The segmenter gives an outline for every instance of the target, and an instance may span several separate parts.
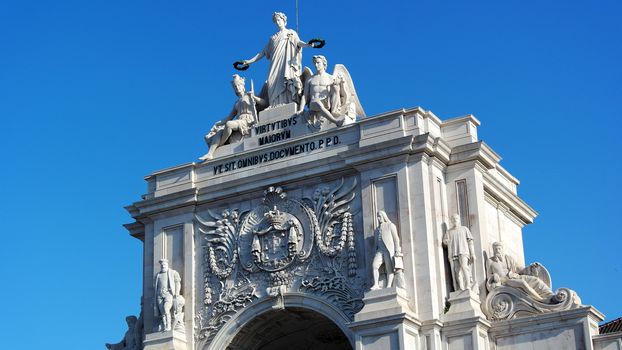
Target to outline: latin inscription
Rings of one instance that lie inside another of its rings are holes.
[[[258,142],[260,146],[263,145],[272,143],[285,140],[291,138],[291,130],[287,129],[280,132],[263,136],[259,138]]]
[[[279,129],[284,129],[296,125],[298,121],[297,120],[298,116],[293,116],[286,119],[281,120],[264,124],[258,125],[254,127],[255,133],[257,135],[259,135],[275,131]]]
[[[304,153],[312,152],[318,150],[334,146],[340,143],[338,136],[334,136],[317,139],[312,141],[303,142],[264,153],[235,160],[214,166],[213,169],[213,174],[216,175],[247,167],[265,163],[276,160]]]

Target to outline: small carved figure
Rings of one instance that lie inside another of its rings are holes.
[[[139,326],[139,320],[134,316],[126,316],[126,322],[128,326],[128,329],[125,334],[123,339],[118,343],[114,344],[106,343],[105,345],[107,349],[112,350],[137,350],[142,349],[142,332]]]
[[[550,287],[550,277],[544,268],[540,263],[536,262],[526,268],[519,266],[513,258],[508,255],[504,254],[503,245],[500,241],[493,243],[493,251],[494,255],[487,260],[487,287],[490,291],[495,288],[501,286],[506,286],[520,289],[526,293],[535,300],[546,303],[553,304],[559,303],[560,301]]]
[[[448,257],[452,271],[453,283],[455,291],[471,289],[474,285],[470,266],[475,262],[473,237],[470,231],[466,226],[462,226],[459,214],[454,214],[451,218],[452,227],[444,234],[442,242],[448,249]]]
[[[343,65],[339,64],[335,66],[333,75],[326,72],[327,66],[327,61],[325,56],[317,55],[313,57],[313,62],[317,72],[312,76],[306,79],[303,93],[297,113],[302,114],[304,110],[304,106],[308,104],[309,111],[307,119],[310,126],[318,128],[321,123],[322,118],[328,119],[338,126],[351,123],[355,121],[357,112],[364,116],[362,109],[358,103],[353,84],[349,74]]]
[[[278,28],[278,32],[272,35],[265,47],[251,59],[242,61],[245,65],[249,65],[264,57],[271,61],[268,76],[265,86],[270,107],[286,104],[297,101],[303,87],[301,79],[302,69],[301,70],[302,52],[302,48],[312,46],[300,40],[296,31],[286,28],[287,20],[287,16],[281,12],[275,12],[272,17],[273,21]]]
[[[262,250],[260,240],[258,236],[257,235],[253,235],[252,245],[251,250],[251,254],[255,263],[260,263],[262,258]]]
[[[185,306],[185,300],[182,295],[178,295],[174,300],[173,305],[173,314],[172,329],[177,330],[175,331],[185,332],[183,307]]]
[[[295,256],[298,250],[298,236],[296,227],[295,222],[291,219],[289,219],[287,223],[288,227],[289,225],[288,232],[288,252],[290,256]]]
[[[382,210],[377,213],[379,225],[375,231],[375,246],[376,252],[372,263],[374,282],[370,290],[375,290],[380,289],[379,281],[380,273],[380,269],[383,263],[384,265],[387,278],[386,288],[391,287],[396,273],[398,276],[398,286],[403,288],[403,264],[400,240],[398,235],[396,226],[389,220],[387,214]]]
[[[265,105],[265,101],[259,97],[254,95],[253,89],[247,93],[245,89],[245,79],[234,73],[232,83],[234,91],[238,98],[231,111],[228,116],[214,124],[210,131],[204,138],[209,147],[208,153],[199,158],[202,160],[208,160],[213,158],[215,150],[228,142],[237,141],[243,137],[249,135],[251,126],[257,122],[257,111]],[[234,132],[238,132],[237,137],[233,141]],[[232,119],[237,116],[237,119]]]
[[[155,301],[155,316],[161,318],[161,320],[158,325],[158,331],[170,331],[172,328],[171,310],[176,300],[180,296],[181,286],[181,279],[178,272],[169,268],[167,259],[161,259],[159,262],[161,266],[161,270],[156,275],[154,279]]]

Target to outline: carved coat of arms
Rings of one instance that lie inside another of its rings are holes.
[[[244,269],[253,272],[261,270],[268,272],[274,272],[284,269],[297,260],[302,262],[310,255],[313,245],[313,222],[302,203],[288,198],[281,188],[270,187],[266,190],[264,202],[246,215],[240,227],[239,243],[241,264]]]
[[[250,210],[224,209],[220,214],[211,210],[207,211],[212,220],[206,220],[196,214],[197,228],[207,241],[205,248],[204,297],[203,307],[198,318],[199,338],[207,341],[240,309],[257,299],[265,296],[276,297],[274,307],[283,308],[283,295],[292,290],[320,295],[336,305],[350,317],[361,307],[357,276],[356,252],[351,208],[356,180],[346,187],[343,179],[335,187],[321,186],[316,189],[311,197],[291,198],[279,187],[270,187],[265,190],[263,201]]]

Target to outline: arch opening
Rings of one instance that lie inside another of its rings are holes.
[[[312,310],[294,307],[289,307],[282,310],[270,311],[259,315],[247,323],[240,329],[226,348],[228,350],[277,350],[294,349],[317,350],[352,350],[349,340],[337,325],[326,317]]]

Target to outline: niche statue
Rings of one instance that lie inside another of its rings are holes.
[[[160,319],[157,327],[158,331],[170,331],[173,325],[173,321],[171,313],[171,309],[175,306],[175,313],[179,314],[181,311],[180,303],[183,308],[183,300],[180,296],[181,286],[181,279],[178,272],[169,268],[167,259],[160,259],[161,270],[156,275],[154,279],[155,301],[155,316]]]
[[[375,246],[376,252],[372,263],[374,282],[370,290],[376,290],[381,288],[379,284],[380,268],[384,264],[387,279],[386,288],[392,287],[394,278],[397,277],[397,287],[404,288],[403,265],[403,256],[401,250],[401,245],[396,226],[389,220],[387,214],[381,210],[377,214],[379,224],[375,232]]]
[[[448,249],[448,259],[451,267],[454,290],[458,291],[471,289],[474,285],[471,270],[471,266],[475,261],[473,237],[470,231],[466,226],[462,226],[459,214],[454,214],[451,218],[452,227],[444,234],[442,242]]]

